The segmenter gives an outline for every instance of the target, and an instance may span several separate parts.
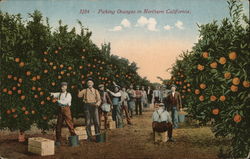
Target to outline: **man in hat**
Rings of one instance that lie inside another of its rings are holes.
[[[61,85],[61,92],[51,93],[50,93],[56,100],[57,98],[57,103],[59,107],[58,108],[58,115],[56,129],[56,145],[59,146],[61,145],[61,130],[64,120],[66,123],[68,128],[71,135],[71,136],[75,136],[76,134],[74,130],[74,128],[71,115],[71,111],[70,109],[72,97],[70,93],[68,92],[67,91],[67,84],[66,82],[62,82]]]
[[[152,126],[154,138],[155,138],[155,133],[160,133],[168,131],[168,141],[172,142],[175,140],[172,137],[173,128],[172,127],[172,122],[171,118],[169,114],[164,108],[164,104],[162,103],[158,104],[156,104],[156,109],[153,114],[152,117],[153,123],[152,121]]]
[[[121,101],[121,96],[120,87],[117,85],[115,85],[114,88],[114,92],[113,92],[108,89],[107,88],[107,92],[109,92],[111,94],[112,98],[113,107],[113,111],[112,113],[113,119],[116,123],[116,127],[118,128],[122,128],[123,126],[122,114]]]
[[[133,113],[135,108],[135,98],[136,96],[135,91],[132,84],[131,84],[128,90],[127,91],[127,92],[129,96],[128,104],[128,108],[130,116],[131,119],[133,117]]]
[[[168,94],[167,99],[167,109],[170,113],[172,118],[173,124],[173,128],[178,128],[178,110],[179,112],[182,108],[182,102],[180,93],[176,91],[177,86],[175,85],[171,85],[171,92]]]
[[[131,121],[130,116],[129,118],[128,107],[128,101],[130,100],[129,97],[128,93],[126,92],[126,88],[127,87],[123,86],[121,92],[121,99],[122,109],[125,113],[126,118],[127,120],[127,122],[130,126],[132,124]]]
[[[161,96],[160,86],[157,86],[155,90],[153,92],[153,96],[154,106],[156,103],[160,103],[161,102],[161,98],[162,94]]]
[[[84,111],[86,120],[86,130],[88,138],[88,140],[91,140],[92,133],[91,132],[91,119],[93,119],[95,130],[95,134],[99,134],[100,133],[99,120],[98,108],[100,105],[102,101],[101,100],[99,91],[93,87],[94,85],[94,83],[92,79],[90,77],[87,81],[87,84],[88,88],[81,91],[79,91],[78,96],[79,98],[83,98],[83,102],[85,103],[84,107]]]
[[[99,114],[100,128],[101,126],[101,119],[103,115],[104,117],[104,128],[107,129],[108,127],[108,112],[110,111],[112,104],[112,103],[111,99],[109,95],[105,90],[104,84],[101,84],[97,87],[99,87],[101,99],[102,100],[101,107],[99,107]]]
[[[140,89],[139,85],[138,87],[137,85],[135,92],[136,96],[135,100],[137,100],[135,102],[136,106],[135,104],[136,108],[136,115],[140,114],[141,116],[142,114],[142,95],[143,95],[141,90]]]

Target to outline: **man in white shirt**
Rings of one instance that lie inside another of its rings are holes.
[[[161,87],[157,86],[156,90],[153,91],[153,95],[154,105],[157,103],[160,103],[161,101],[161,93],[160,88]]]
[[[74,128],[71,115],[71,111],[70,109],[72,97],[70,93],[68,92],[67,91],[67,84],[66,82],[62,82],[61,85],[61,92],[51,93],[51,97],[52,95],[57,101],[57,103],[59,107],[57,122],[56,131],[56,145],[59,146],[61,145],[61,130],[64,119],[69,129],[69,131],[71,134],[71,136],[75,136],[76,134],[74,130]]]
[[[129,116],[128,109],[128,102],[130,99],[128,93],[126,92],[126,88],[127,87],[123,86],[121,92],[121,99],[122,109],[125,113],[126,119],[127,119],[127,123],[130,125],[132,125],[131,120]]]
[[[172,142],[175,140],[172,137],[172,132],[173,128],[172,125],[172,120],[168,112],[164,108],[164,104],[162,103],[158,104],[156,104],[156,109],[153,114],[152,117],[153,123],[152,121],[152,126],[154,134],[156,133],[154,132],[164,132],[168,131],[168,139],[169,137],[168,141]]]

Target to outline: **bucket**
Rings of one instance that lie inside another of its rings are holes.
[[[101,143],[106,142],[106,132],[102,132],[104,133],[100,133],[96,135],[96,141],[97,143]]]
[[[68,138],[69,142],[69,146],[75,147],[73,146],[79,146],[79,139],[78,135],[74,135],[76,136],[69,136]]]
[[[179,112],[178,116],[179,122],[184,122],[185,120],[185,114],[180,114]]]

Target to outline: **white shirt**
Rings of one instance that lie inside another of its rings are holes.
[[[161,107],[153,113],[152,118],[153,121],[161,122],[164,121],[168,122],[172,122],[172,120],[168,112],[168,111],[165,110]]]
[[[176,92],[172,92],[172,96],[174,97],[175,93]]]
[[[70,93],[68,92],[58,92],[54,93],[51,93],[51,94],[54,98],[58,98],[57,102],[60,104],[64,105],[67,106],[65,105],[71,106],[72,97]]]
[[[154,90],[153,92],[153,96],[156,97],[160,97],[161,93],[160,90]]]

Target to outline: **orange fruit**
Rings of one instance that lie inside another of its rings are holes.
[[[187,89],[188,92],[191,92],[191,89]]]
[[[84,78],[84,75],[81,75],[81,78]]]
[[[45,58],[42,60],[45,62],[49,61]]]
[[[16,84],[18,85],[16,86],[21,87],[21,84],[19,83]]]
[[[199,99],[201,102],[205,100],[203,99],[205,99],[203,95],[202,94],[199,98]]]
[[[85,84],[85,81],[80,82],[83,84]]]
[[[188,87],[190,87],[192,85],[188,83],[187,86]]]
[[[217,108],[215,109],[213,109],[212,112],[214,115],[218,115],[219,113],[219,109]]]
[[[86,65],[89,67],[92,65],[90,64]]]
[[[240,115],[238,114],[237,113],[234,117],[234,121],[237,123],[239,123],[241,120],[242,119]]]
[[[43,105],[46,103],[43,101],[41,101],[40,104]]]
[[[82,52],[85,52],[85,49],[82,49]]]
[[[231,73],[230,72],[226,72],[224,75],[224,78],[229,79],[231,78]]]
[[[70,76],[70,73],[67,73],[67,76]]]
[[[25,63],[24,62],[20,62],[19,65],[19,67],[24,67]]]
[[[45,98],[49,101],[52,99],[49,97]]]
[[[234,85],[232,85],[230,89],[231,89],[232,92],[237,92],[238,91],[238,87]]]
[[[184,86],[182,87],[185,89],[188,87]]]
[[[13,77],[13,78],[16,82],[18,78],[17,77]]]
[[[34,91],[36,90],[36,87],[33,86],[31,89]]]
[[[206,84],[202,83],[201,85],[200,83],[200,88],[203,89],[207,88],[206,87]]]
[[[30,113],[27,111],[25,111],[24,114],[27,115]]]
[[[40,77],[42,76],[38,75],[36,76],[37,80],[40,80],[42,78]]]
[[[82,56],[80,57],[83,59],[86,57]]]
[[[60,68],[63,68],[65,66],[62,64],[61,63]]]
[[[47,55],[49,53],[46,51],[44,51],[44,55]]]
[[[37,100],[38,96],[37,93],[36,95],[35,93],[34,98],[36,98]]]
[[[16,63],[20,62],[20,58],[15,58],[15,62],[18,62]]]
[[[234,79],[233,77],[232,83],[235,85],[239,85],[240,81],[241,80],[237,77],[235,77]]]
[[[46,69],[45,68],[44,73],[48,73],[48,70]]]
[[[20,94],[22,93],[22,90],[18,90],[17,93]]]
[[[76,75],[76,72],[71,73],[74,75]]]
[[[245,88],[249,88],[250,84],[250,82],[246,81],[242,81],[244,82],[242,83]]]
[[[9,89],[5,88],[4,87],[3,92],[7,93],[5,92],[8,92],[8,90]]]
[[[19,115],[15,114],[14,113],[13,118],[17,118],[18,116]]]
[[[185,96],[184,95],[181,96],[184,100]]]
[[[72,67],[70,66],[69,65],[68,70],[72,70]]]
[[[11,109],[12,113],[16,112],[16,110],[17,109],[13,108]]]
[[[217,62],[212,62],[210,65],[210,67],[215,69],[216,67],[217,69]]]
[[[80,67],[79,65],[79,69],[83,69],[83,68],[82,64]]]
[[[53,68],[55,71],[57,67],[55,66],[53,66]]]
[[[226,100],[226,97],[224,96],[220,96],[220,101],[222,101],[222,102]]]
[[[43,118],[43,120],[47,120],[48,119],[45,115]]]
[[[22,78],[19,78],[18,81],[20,83],[24,82],[23,81]]]
[[[226,58],[224,57],[220,57],[219,62],[220,64],[224,65],[226,62]]]
[[[11,114],[11,111],[9,110],[6,111],[7,114]]]
[[[204,57],[202,58],[208,58],[209,56],[208,52],[203,52],[202,56]]]
[[[12,75],[8,75],[7,78],[10,79],[12,78]]]
[[[54,86],[57,84],[54,82],[52,82],[51,85]]]
[[[32,77],[32,81],[36,81],[38,79],[35,77],[36,76]]]
[[[59,74],[58,79],[62,79],[62,75],[61,77]]]
[[[17,89],[14,85],[14,87],[12,87],[12,90],[15,91]]]
[[[30,112],[33,114],[35,114],[35,111],[33,110]]]
[[[229,57],[231,60],[235,60],[237,57],[237,56],[236,52],[231,52],[229,53]]]
[[[58,54],[58,50],[55,50],[54,53],[57,54]]]
[[[60,74],[62,75],[66,72],[63,71],[61,71]]]
[[[24,95],[23,95],[19,98],[22,100],[23,100],[27,97]]]
[[[213,95],[211,96],[210,97],[210,101],[216,101],[217,97]]]
[[[43,96],[44,94],[44,92],[40,92],[40,96]]]
[[[13,94],[11,90],[9,90],[8,93],[10,95],[12,95]]]
[[[53,62],[50,62],[49,65],[52,66],[53,64]]]
[[[26,107],[24,105],[22,108],[22,111],[25,111],[26,109]]]

